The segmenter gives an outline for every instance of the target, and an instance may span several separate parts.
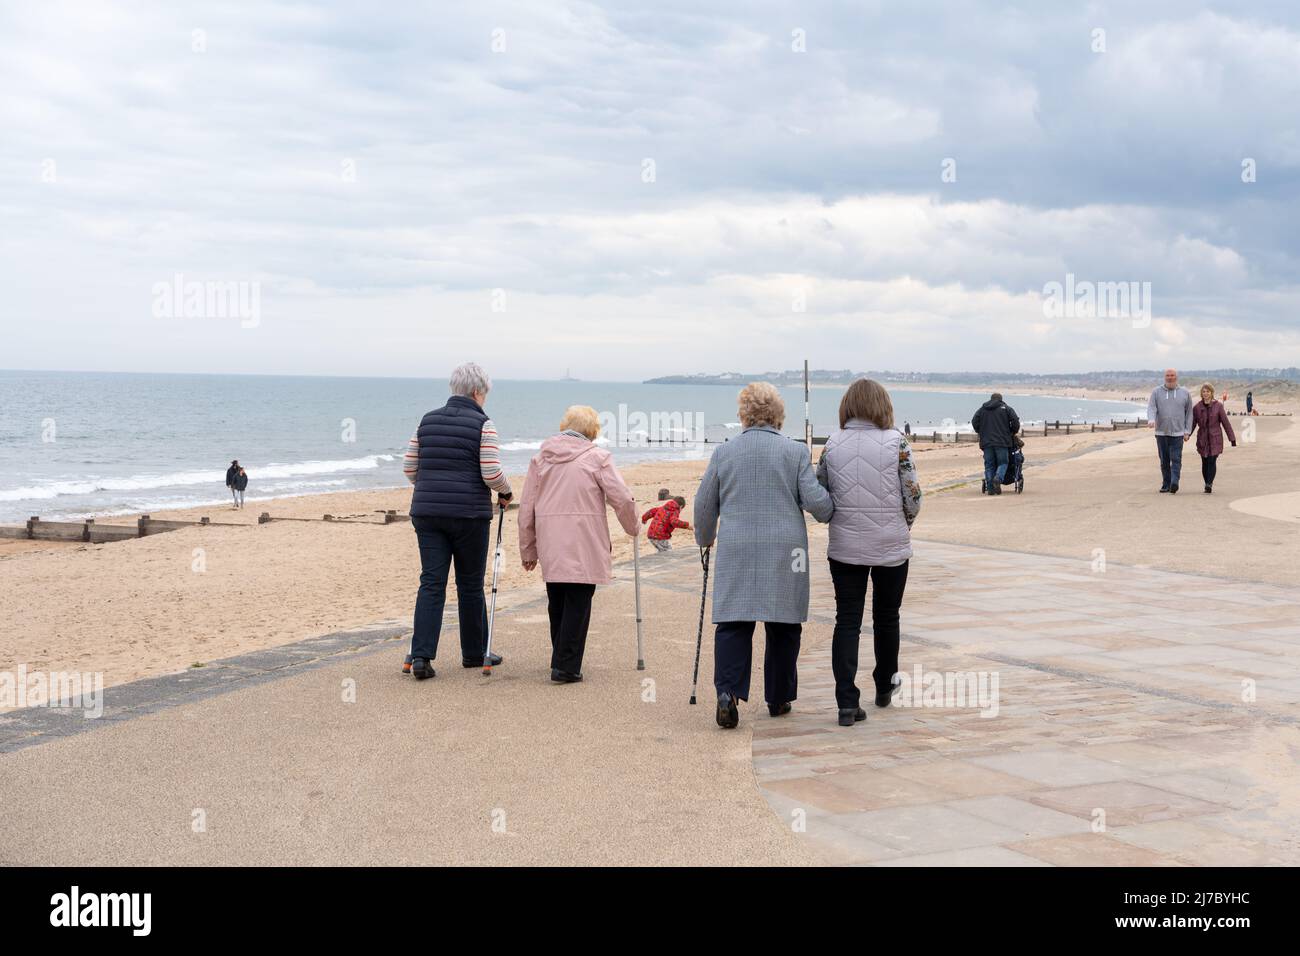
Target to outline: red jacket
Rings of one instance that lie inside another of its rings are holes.
[[[1223,431],[1226,431],[1229,440],[1235,445],[1236,437],[1223,404],[1217,400],[1208,405],[1203,400],[1196,402],[1193,408],[1193,428],[1196,433],[1196,445],[1198,453],[1204,457],[1220,455],[1223,451]]]
[[[690,524],[679,519],[680,507],[675,500],[670,499],[661,506],[652,508],[642,515],[641,519],[642,523],[652,519],[647,535],[650,539],[663,540],[670,539],[674,529],[690,530]]]

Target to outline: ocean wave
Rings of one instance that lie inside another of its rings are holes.
[[[533,441],[515,441],[504,443],[499,446],[499,450],[503,452],[530,451],[540,450],[544,441],[540,439]],[[610,445],[610,440],[602,435],[598,435],[593,443],[599,446]]]
[[[348,485],[348,480],[343,478],[335,479],[280,480],[267,483],[259,482],[256,486],[259,492],[266,493],[300,489],[338,487]]]
[[[208,471],[181,471],[155,475],[147,474],[117,478],[99,478],[79,480],[64,480],[0,491],[0,501],[48,500],[64,496],[93,494],[106,491],[119,492],[145,491],[173,487],[210,484],[224,485],[225,469]],[[397,460],[395,454],[377,454],[344,460],[318,460],[284,464],[280,463],[246,467],[251,481],[294,478],[304,476],[378,469],[382,463]]]

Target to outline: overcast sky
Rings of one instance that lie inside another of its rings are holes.
[[[65,3],[43,0],[0,9],[0,367],[376,375],[440,375],[471,357],[500,377],[631,379],[681,372],[821,367],[854,369],[1080,371],[1112,368],[1300,365],[1300,15],[1294,2],[1053,4],[943,3],[556,3],[395,4]],[[1044,312],[1044,288],[1070,274],[1079,282],[1150,282],[1150,319]],[[193,315],[158,303],[179,274],[186,283],[237,282],[258,295],[256,317]]]

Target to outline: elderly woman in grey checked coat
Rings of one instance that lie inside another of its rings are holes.
[[[739,723],[738,700],[748,700],[752,660],[752,639],[756,622],[764,621],[766,637],[764,665],[765,698],[772,717],[789,713],[797,694],[797,663],[803,622],[808,618],[809,594],[807,527],[802,512],[806,510],[819,522],[829,521],[834,510],[830,493],[817,482],[806,447],[779,433],[784,420],[784,405],[777,388],[767,383],[752,383],[739,393],[739,415],[744,431],[714,451],[696,496],[694,514],[696,541],[703,549],[718,541],[712,617],[715,630],[714,681],[717,697],[716,721],[723,728],[735,728]]]

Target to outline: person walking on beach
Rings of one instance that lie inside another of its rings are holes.
[[[245,490],[248,484],[248,477],[244,468],[240,467],[234,479],[233,491],[235,496],[236,501],[235,508],[242,509],[244,505]]]
[[[912,554],[910,530],[920,510],[922,495],[908,439],[894,428],[893,404],[885,388],[871,379],[858,379],[844,392],[839,411],[840,429],[829,437],[817,468],[817,480],[829,490],[834,505],[827,552],[836,600],[836,621],[832,639],[831,656],[840,726],[851,726],[866,718],[856,683],[860,637],[868,583],[872,583],[872,623],[875,659],[873,675],[876,707],[888,707],[896,687],[900,638],[900,610]]]
[[[651,521],[647,536],[657,553],[672,550],[671,539],[674,529],[691,530],[691,525],[680,518],[681,510],[685,504],[685,498],[681,496],[666,499],[663,504],[647,510],[641,517],[641,523]]]
[[[235,479],[240,469],[238,460],[232,460],[230,467],[226,470],[225,483],[232,495],[232,509],[239,507],[239,499],[235,489]]]
[[[714,649],[714,683],[717,696],[716,721],[723,729],[739,725],[738,701],[748,700],[752,665],[752,639],[757,621],[765,623],[764,694],[771,716],[788,714],[797,695],[797,663],[803,622],[807,620],[809,600],[808,539],[803,510],[823,524],[831,519],[834,508],[829,492],[816,481],[807,446],[780,434],[786,411],[779,391],[769,383],[750,383],[739,394],[739,418],[744,431],[713,451],[694,503],[695,539],[702,549],[717,545],[712,621],[716,626]]]
[[[1246,408],[1246,415],[1253,415],[1253,391],[1248,391],[1245,398]]]
[[[1162,476],[1161,493],[1178,493],[1180,481],[1183,445],[1190,437],[1193,421],[1192,401],[1187,390],[1178,385],[1178,372],[1170,367],[1164,374],[1164,385],[1153,390],[1149,399],[1147,411],[1148,425],[1154,428]]]
[[[560,425],[560,433],[546,440],[529,465],[519,512],[519,549],[524,569],[531,572],[540,564],[547,591],[551,645],[551,681],[570,684],[584,679],[581,671],[596,586],[610,583],[612,566],[607,507],[612,507],[624,531],[634,538],[639,532],[633,496],[615,466],[610,452],[593,444],[601,429],[597,413],[590,406],[570,406]]]
[[[450,570],[454,563],[462,663],[465,668],[483,667],[487,624],[484,582],[493,512],[492,491],[497,493],[497,507],[506,508],[512,498],[511,486],[500,465],[498,430],[483,408],[492,383],[477,364],[467,363],[453,370],[449,382],[451,394],[445,405],[424,415],[407,448],[402,469],[414,486],[409,514],[417,537],[421,564],[420,584],[415,607],[409,670],[419,680],[436,676],[432,665],[437,653]],[[488,663],[500,666],[502,657],[494,653]]]
[[[971,426],[979,436],[979,442],[984,458],[984,493],[991,495],[1000,495],[1003,481],[1009,465],[1015,438],[1021,427],[1020,419],[1012,407],[1006,404],[1001,393],[994,392],[989,400],[976,411],[971,420]]]
[[[1223,440],[1225,431],[1232,446],[1236,447],[1237,441],[1223,402],[1215,400],[1213,386],[1205,382],[1200,389],[1200,399],[1193,408],[1193,429],[1196,434],[1196,448],[1202,460],[1201,468],[1205,493],[1210,495],[1217,472],[1217,459],[1223,450]]]

